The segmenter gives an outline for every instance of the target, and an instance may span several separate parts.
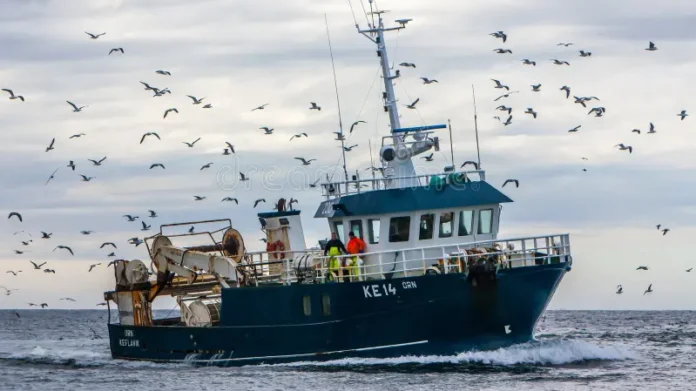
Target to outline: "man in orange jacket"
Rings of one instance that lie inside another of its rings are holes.
[[[365,245],[364,241],[360,238],[356,237],[352,230],[349,234],[349,240],[346,247],[349,254],[357,254],[364,253],[365,249]],[[361,260],[357,256],[353,256],[350,260],[350,265],[346,265],[351,274],[353,278],[360,280],[360,264]]]

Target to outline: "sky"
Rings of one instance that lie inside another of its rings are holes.
[[[373,44],[355,31],[355,19],[365,28],[366,20],[359,0],[234,1],[0,0],[0,86],[25,97],[25,103],[0,94],[0,202],[4,212],[21,212],[24,222],[11,218],[0,224],[0,286],[20,290],[0,297],[0,308],[27,308],[29,302],[47,302],[51,308],[93,308],[114,285],[113,270],[105,268],[111,250],[120,258],[149,260],[145,248],[129,245],[126,240],[155,232],[140,232],[141,222],[127,222],[123,214],[138,215],[155,229],[159,224],[230,217],[251,251],[263,249],[257,211],[270,211],[277,198],[298,198],[308,247],[327,236],[327,221],[311,218],[322,199],[319,190],[307,186],[327,174],[341,179],[340,145],[333,139],[339,120],[324,14],[328,21],[335,62],[343,126],[363,120],[349,136],[348,171],[369,177],[370,147],[375,155],[390,127],[380,99],[383,87]],[[689,241],[696,235],[696,133],[691,116],[682,121],[676,113],[694,108],[691,87],[696,80],[696,3],[673,0],[659,3],[630,0],[567,2],[548,0],[428,1],[380,0],[377,7],[389,10],[386,21],[412,17],[407,29],[387,35],[391,63],[414,62],[418,68],[403,68],[395,84],[404,127],[452,122],[455,165],[476,158],[472,85],[475,89],[482,164],[489,182],[499,188],[507,178],[519,179],[521,187],[502,189],[516,202],[504,206],[499,237],[570,233],[574,262],[549,309],[695,309],[696,273],[684,272],[696,263]],[[417,158],[418,172],[438,172],[450,163],[448,133],[440,133],[443,148],[430,163]],[[558,89],[568,84],[574,95],[599,97],[584,109]],[[501,103],[513,107],[512,125],[505,126],[494,116],[506,117],[495,108]],[[494,103],[501,92],[490,79],[498,79],[519,93]],[[170,89],[173,94],[154,98],[139,82]],[[56,275],[33,270],[29,260],[46,263]],[[594,105],[607,108],[600,119],[586,113]],[[488,34],[500,29],[509,35],[506,44]],[[210,110],[194,104],[188,95],[205,98]],[[226,141],[235,145],[236,155],[222,156]],[[75,114],[65,100],[89,107]],[[236,172],[246,172],[252,181],[238,183]],[[305,168],[294,157],[318,159]],[[633,154],[613,147],[619,143],[633,146]],[[151,137],[139,142],[145,132],[157,132],[161,140]],[[571,66],[555,66],[550,59],[568,60]],[[530,106],[539,114],[537,120],[523,113]],[[116,242],[117,250],[98,247],[106,241]],[[227,196],[239,198],[239,205],[219,201]],[[656,228],[657,223],[672,229],[665,237]],[[257,128],[265,126],[276,129],[270,137]],[[255,209],[251,206],[258,197],[269,201]],[[69,244],[75,255],[53,248]],[[403,107],[420,97],[416,111]],[[510,48],[513,54],[496,54],[495,48]],[[536,66],[522,65],[524,57],[538,62]],[[613,294],[618,283],[624,286],[624,295]],[[40,231],[54,233],[51,239],[40,239]],[[146,218],[149,209],[157,210],[157,219]],[[85,32],[106,34],[93,41]],[[424,86],[419,77],[440,81]],[[541,92],[532,92],[530,85],[542,83]],[[166,169],[148,169],[153,163],[165,164]],[[580,49],[592,52],[592,57],[579,57]],[[171,77],[154,73],[158,69],[171,71]],[[645,134],[653,121],[658,133]],[[287,140],[304,131],[310,137]],[[124,53],[107,54],[113,48],[124,48]],[[192,149],[182,144],[200,138]],[[106,157],[100,167],[88,162]],[[635,271],[638,265],[649,265],[649,271]],[[180,111],[162,118],[169,107]],[[659,50],[645,51],[652,40]],[[71,159],[77,165],[74,172],[66,166]],[[55,137],[55,150],[44,151]],[[642,295],[650,283],[655,293]],[[313,101],[323,110],[308,110]],[[78,174],[95,177],[84,183]],[[55,179],[44,184],[56,167]],[[267,102],[265,110],[250,110]],[[102,263],[89,273],[89,264]],[[197,203],[194,194],[207,198]]]

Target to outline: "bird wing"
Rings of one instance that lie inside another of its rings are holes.
[[[187,97],[191,98],[194,102],[198,102],[199,100],[194,97],[195,96],[187,95]]]
[[[2,91],[4,91],[8,92],[11,96],[12,97],[14,97],[14,94],[12,90],[8,89],[2,89]]]
[[[196,143],[202,138],[200,137],[198,138],[190,144],[195,145],[195,143]]]
[[[412,104],[412,106],[414,106],[419,102],[419,98],[417,98]]]
[[[70,105],[76,110],[78,110],[78,107],[73,103],[69,101],[65,101]]]
[[[308,162],[303,158],[299,157],[295,157],[294,159],[302,161],[304,163]]]
[[[8,216],[8,219],[12,217],[12,216],[16,216],[19,220],[21,223],[22,221],[22,217],[19,213],[15,212],[11,212]]]
[[[107,157],[106,156],[97,162],[101,163],[106,160]]]

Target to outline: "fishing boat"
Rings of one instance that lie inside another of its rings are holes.
[[[115,263],[115,289],[104,293],[107,303],[118,307],[118,318],[108,322],[112,358],[225,366],[363,357],[383,358],[410,355],[454,355],[465,351],[494,349],[532,340],[535,327],[572,262],[568,234],[499,239],[502,205],[513,201],[486,181],[485,171],[477,164],[472,171],[449,166],[441,174],[417,174],[413,161],[417,155],[440,148],[436,132],[447,125],[401,127],[394,87],[398,72],[392,73],[384,37],[387,32],[404,29],[411,19],[398,19],[393,27],[385,27],[382,12],[374,12],[369,28],[357,30],[376,45],[384,82],[383,102],[391,123],[391,133],[383,137],[379,155],[381,177],[364,179],[356,175],[337,181],[328,180],[320,186],[324,198],[313,217],[326,220],[332,233],[345,243],[350,232],[367,243],[364,253],[328,255],[321,246],[308,249],[302,227],[301,212],[281,198],[273,211],[257,214],[268,244],[265,251],[246,251],[243,236],[228,219],[162,225],[156,235],[145,239],[151,265],[139,260],[120,260]],[[173,317],[154,318],[153,301],[163,297],[176,299],[180,312]],[[178,226],[206,227],[187,233],[175,233]]]

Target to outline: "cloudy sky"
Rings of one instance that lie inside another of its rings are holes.
[[[369,143],[375,150],[390,128],[380,100],[382,86],[373,44],[356,32],[348,0],[251,1],[0,0],[0,88],[10,88],[27,99],[25,103],[0,95],[0,196],[3,210],[21,212],[25,221],[7,220],[0,226],[0,285],[20,291],[0,298],[0,308],[26,308],[28,302],[46,302],[55,308],[93,308],[113,285],[112,270],[104,268],[110,249],[98,249],[103,241],[117,242],[117,257],[147,259],[146,250],[126,244],[127,237],[144,236],[139,222],[127,223],[122,214],[144,216],[152,208],[160,217],[144,220],[152,224],[230,217],[251,249],[261,249],[257,212],[282,196],[299,198],[308,246],[327,235],[326,221],[312,219],[321,196],[306,186],[329,172],[340,179],[340,150],[332,135],[339,127],[324,17],[328,15],[344,124],[363,119],[348,142],[359,146],[348,154],[348,170],[365,175],[370,164]],[[403,69],[395,89],[402,105],[419,98],[418,110],[402,110],[404,127],[452,121],[456,164],[475,158],[471,85],[476,86],[482,162],[491,183],[499,187],[506,178],[519,178],[521,187],[504,189],[515,202],[504,206],[501,237],[570,232],[575,263],[550,308],[583,309],[694,309],[695,273],[684,272],[696,263],[690,242],[696,234],[696,117],[680,121],[676,113],[694,108],[692,88],[696,79],[696,3],[675,0],[654,2],[627,0],[573,2],[548,0],[428,1],[380,0],[379,7],[391,10],[387,19],[414,18],[407,30],[387,36],[392,63],[416,62],[417,69]],[[568,84],[574,95],[599,97],[607,115],[596,119],[558,89]],[[419,158],[419,172],[437,172],[450,163],[446,148],[429,164]],[[494,118],[499,103],[513,106],[513,123],[506,127]],[[498,103],[493,77],[521,92]],[[138,81],[172,89],[172,95],[155,98]],[[32,270],[28,260],[47,262],[56,275]],[[301,168],[296,156],[319,159],[308,171]],[[194,106],[186,94],[205,98],[211,109]],[[487,34],[499,29],[509,34],[506,45]],[[359,0],[352,0],[358,22],[366,26]],[[226,141],[235,145],[236,156],[221,156]],[[65,100],[90,106],[75,114]],[[633,154],[612,147],[620,142],[634,147]],[[139,144],[144,132],[158,132],[162,141],[151,137]],[[252,177],[241,186],[236,180],[239,170]],[[659,223],[673,230],[664,238],[654,225]],[[75,256],[53,248],[59,244],[72,246]],[[270,203],[252,210],[253,200],[263,197]],[[240,205],[219,202],[226,196],[239,197]],[[438,79],[439,84],[422,85],[420,76]],[[537,120],[522,112],[530,106],[539,113]],[[86,160],[108,157],[99,168]],[[510,48],[514,54],[494,54],[498,47]],[[570,61],[570,66],[553,65],[552,58]],[[523,57],[537,61],[537,67],[522,65]],[[310,100],[320,104],[322,111],[308,110]],[[180,111],[163,119],[164,110],[175,107]],[[262,125],[276,129],[272,136],[263,135]],[[51,240],[39,239],[40,231],[53,232]],[[616,284],[624,284],[624,295],[613,294]],[[303,132],[310,137],[288,141],[292,135]],[[107,34],[92,41],[84,32]],[[578,57],[579,48],[593,53],[589,58]],[[253,107],[270,102],[266,110],[250,112]],[[77,299],[76,304],[57,300],[68,295]],[[541,92],[531,92],[530,84],[542,83]],[[88,265],[97,261],[103,264],[88,274]],[[644,51],[651,39],[660,50]],[[634,271],[638,265],[650,265],[649,272]],[[656,293],[641,295],[651,282]],[[152,163],[162,163],[167,169],[148,169]],[[645,134],[653,121],[658,133]],[[156,69],[171,71],[171,76],[157,75]],[[183,145],[202,137],[193,149]],[[23,270],[16,278],[4,270]],[[71,159],[77,167],[74,173],[66,166]],[[54,137],[55,150],[44,151]],[[568,134],[567,130],[580,125],[580,132]],[[120,46],[126,53],[107,54]],[[574,42],[570,47],[557,46],[558,42]],[[83,183],[79,174],[95,177]],[[54,181],[44,184],[57,167]],[[193,195],[208,197],[195,203]],[[80,230],[95,231],[87,237]]]

